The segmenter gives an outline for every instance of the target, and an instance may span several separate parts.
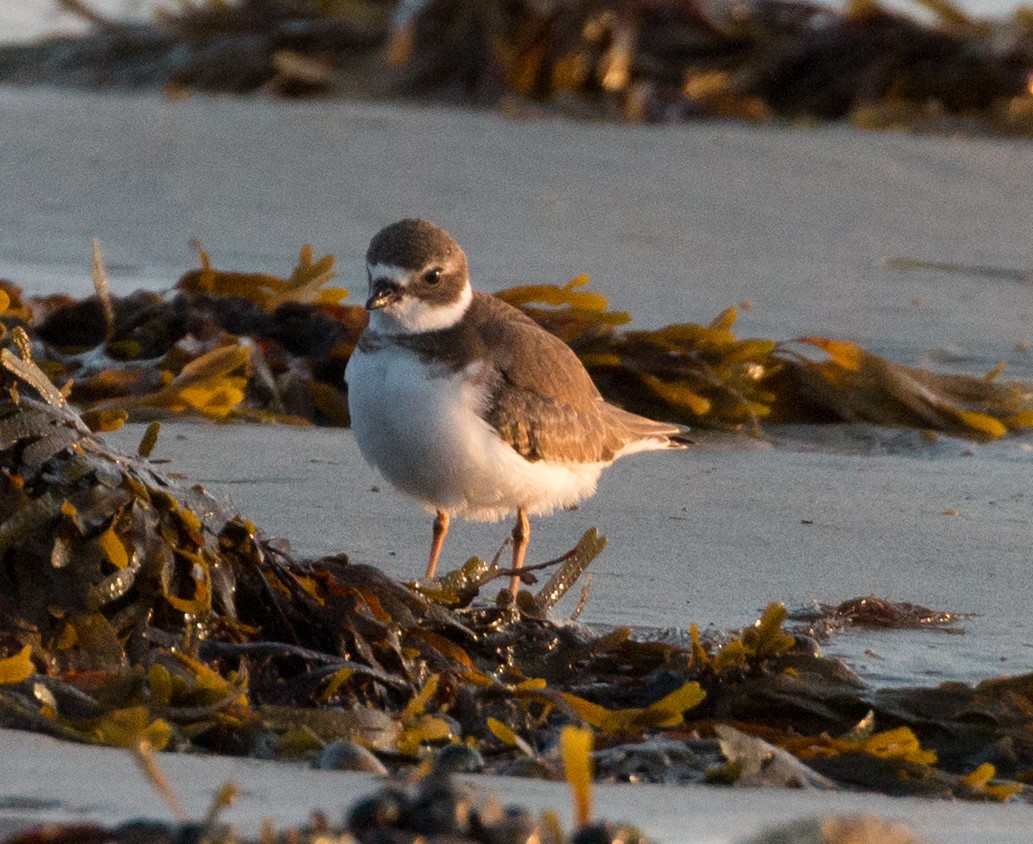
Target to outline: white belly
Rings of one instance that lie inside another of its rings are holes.
[[[419,500],[428,509],[440,509],[457,516],[478,520],[498,520],[523,507],[533,516],[574,504],[593,493],[605,463],[565,464],[526,461],[477,415],[484,402],[483,390],[465,377],[467,373],[435,373],[408,350],[388,346],[368,354],[355,349],[346,371],[352,427],[362,455],[395,487]]]

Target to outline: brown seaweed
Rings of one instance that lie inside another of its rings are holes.
[[[850,4],[842,11],[798,0],[688,4],[674,0],[623,3],[444,0],[315,3],[310,0],[210,0],[171,7],[150,24],[122,25],[94,13],[86,0],[75,0],[75,7],[95,25],[89,36],[0,49],[0,79],[10,82],[53,82],[90,87],[147,86],[177,98],[194,90],[303,96],[346,94],[419,97],[529,111],[542,108],[628,121],[673,122],[717,118],[754,122],[776,120],[848,120],[860,127],[1030,136],[1033,126],[1033,96],[1028,85],[1033,62],[1030,15],[1019,10],[1008,19],[988,21],[971,18],[947,0],[915,0],[915,9],[931,12],[929,23],[887,9],[872,0]]]
[[[166,477],[143,457],[117,454],[87,427],[37,363],[26,331],[15,326],[0,361],[0,722],[87,742],[315,757],[337,742],[354,743],[398,770],[462,742],[478,749],[491,771],[556,776],[560,767],[558,736],[566,725],[592,730],[597,778],[658,778],[665,782],[739,781],[743,740],[729,761],[719,739],[726,726],[778,748],[838,786],[983,799],[1026,797],[1033,770],[1033,680],[1022,677],[925,689],[877,690],[785,629],[786,609],[772,604],[756,624],[728,637],[704,639],[693,627],[687,647],[634,638],[626,627],[599,633],[550,619],[557,596],[573,587],[605,543],[593,530],[570,553],[550,563],[557,571],[538,592],[492,598],[490,586],[510,572],[478,559],[436,582],[400,583],[343,555],[308,561],[293,558],[284,542],[268,539],[248,519],[193,487]],[[711,355],[710,371],[770,352],[732,336],[730,314],[710,326],[662,329],[654,340],[668,357]],[[569,287],[525,292],[526,302],[553,299],[560,308],[543,316],[590,335],[590,344],[622,342],[602,300]],[[181,387],[206,368],[205,353],[180,368]],[[638,378],[650,352],[643,352],[628,377]],[[943,618],[916,608],[904,617]],[[864,602],[842,609],[856,618]]]
[[[788,616],[791,620],[807,622],[807,634],[822,639],[847,627],[863,627],[898,630],[915,629],[932,629],[958,635],[965,631],[955,624],[963,617],[958,614],[933,609],[908,602],[896,602],[875,596],[865,596],[844,601],[835,606],[819,603],[814,606],[796,610]]]
[[[807,398],[842,421],[865,421],[887,426],[909,427],[941,432],[977,441],[991,440],[1005,435],[1009,430],[1028,427],[1033,421],[1033,383],[996,381],[993,373],[985,378],[939,373],[900,365],[877,356],[852,343],[815,337],[806,337],[779,347],[778,356],[793,362],[787,371]]]
[[[367,319],[364,308],[339,304],[348,291],[324,286],[332,276],[332,255],[316,261],[306,246],[293,273],[287,277],[218,271],[201,251],[201,267],[185,274],[169,298],[140,292],[123,298],[100,295],[82,301],[26,298],[9,285],[19,309],[1,317],[12,326],[24,323],[38,348],[39,363],[51,380],[63,384],[93,430],[111,430],[127,418],[147,420],[185,414],[208,418],[345,425],[349,422],[343,370]],[[679,323],[648,331],[626,329],[630,314],[610,309],[606,297],[588,289],[585,276],[563,285],[535,284],[506,289],[497,293],[572,346],[607,399],[641,414],[694,426],[763,433],[765,423],[861,421],[944,433],[976,441],[989,440],[1033,426],[1033,384],[998,378],[1000,367],[984,377],[941,373],[900,365],[851,343],[824,337],[805,337],[786,342],[735,335],[736,308],[728,308],[707,325]],[[94,276],[104,279],[97,255]]]

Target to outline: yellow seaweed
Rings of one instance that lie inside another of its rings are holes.
[[[712,653],[701,643],[698,629],[694,624],[690,628],[690,664],[718,675],[731,670],[743,669],[750,665],[784,653],[793,647],[795,639],[781,627],[789,614],[783,604],[775,602],[767,606],[758,620],[752,627],[745,628],[727,642],[721,645]]]
[[[663,381],[659,378],[649,373],[641,373],[639,377],[659,397],[670,404],[685,408],[697,416],[703,416],[710,412],[713,406],[711,401],[682,384]]]
[[[116,569],[123,569],[129,564],[129,557],[124,544],[113,526],[108,528],[97,536],[97,542],[104,552],[107,559]]]
[[[862,742],[862,750],[883,759],[901,759],[918,764],[934,764],[936,760],[936,750],[922,750],[918,738],[910,727],[897,727],[893,729],[888,729],[883,732],[877,732],[871,737]]]
[[[937,752],[923,750],[917,737],[909,727],[899,727],[890,730],[875,734],[861,742],[859,749],[878,757],[886,759],[899,759],[916,764],[925,766],[934,764],[937,760]]]
[[[535,755],[532,747],[510,727],[494,717],[489,716],[486,720],[486,725],[491,733],[500,741],[507,746],[520,750],[525,756],[532,757]]]
[[[1033,410],[1027,410],[1019,413],[1003,417],[1001,420],[1009,429],[1013,429],[1033,426]]]
[[[845,370],[852,372],[859,372],[865,352],[862,348],[853,343],[813,336],[804,336],[799,341],[813,345],[825,351],[833,363]]]
[[[277,754],[289,758],[301,757],[321,749],[325,746],[325,742],[310,729],[305,724],[297,728],[290,729],[278,736],[275,745]]]
[[[244,401],[247,378],[236,373],[247,365],[251,352],[243,345],[235,344],[215,348],[189,362],[159,390],[142,395],[102,401],[93,405],[93,409],[122,408],[152,408],[174,413],[197,413],[212,419],[224,419]]]
[[[720,675],[728,671],[745,668],[748,663],[748,653],[741,639],[733,639],[718,650],[716,654],[709,658],[709,666],[715,675]]]
[[[651,728],[670,728],[680,726],[684,721],[684,712],[695,707],[705,699],[706,694],[697,682],[693,681],[685,684],[678,689],[646,707],[639,707],[611,710],[567,692],[559,692],[559,696],[568,704],[583,721],[609,735],[635,733]]]
[[[399,753],[408,756],[416,756],[421,746],[425,744],[446,741],[454,737],[450,723],[442,718],[436,716],[424,714],[412,719],[403,719],[403,727],[397,739],[397,749]]]
[[[159,707],[165,707],[171,704],[175,695],[185,689],[185,685],[182,680],[173,676],[163,664],[155,663],[148,670],[148,686],[152,705]]]
[[[493,717],[488,717],[486,724],[491,733],[504,744],[515,747],[517,744],[517,737],[514,731],[507,725]]]
[[[1004,422],[993,417],[988,414],[961,409],[957,409],[954,413],[957,419],[964,425],[975,433],[984,435],[988,438],[995,439],[1005,436],[1008,431],[1008,427]]]
[[[744,630],[742,636],[742,643],[751,657],[755,659],[763,659],[784,653],[794,646],[795,641],[792,635],[784,631],[782,625],[788,617],[788,612],[782,603],[772,603],[767,606],[758,621],[751,627]]]
[[[114,709],[92,722],[88,729],[90,736],[99,743],[119,747],[136,747],[145,742],[156,750],[163,750],[168,744],[173,734],[170,725],[163,719],[153,719],[148,706],[133,706],[120,709]]]
[[[442,718],[425,713],[427,705],[437,694],[441,676],[433,673],[426,681],[418,694],[410,700],[400,715],[402,728],[397,738],[397,749],[399,753],[409,756],[416,756],[421,746],[427,743],[444,741],[453,737],[450,723]]]
[[[176,610],[188,614],[201,614],[211,609],[211,588],[209,568],[208,563],[203,556],[178,547],[174,552],[179,557],[190,565],[190,575],[194,585],[194,594],[192,598],[185,598],[174,595],[166,591],[164,597]]]
[[[522,307],[532,303],[541,303],[556,306],[566,306],[587,311],[607,311],[609,300],[605,295],[590,291],[577,289],[587,285],[589,281],[588,275],[580,275],[562,286],[547,284],[523,285],[499,291],[494,295],[516,307]]]
[[[937,756],[935,751],[923,749],[918,738],[910,727],[903,726],[884,731],[856,737],[833,738],[828,736],[792,739],[782,742],[782,746],[804,759],[820,756],[833,756],[845,753],[864,753],[886,760],[896,760],[922,766],[930,766],[936,764]]]
[[[520,691],[541,691],[547,688],[547,682],[541,678],[529,678],[517,684],[516,688]]]
[[[351,678],[354,674],[354,669],[346,667],[338,670],[331,676],[323,690],[320,694],[320,700],[325,703],[332,699],[339,691]]]
[[[122,427],[130,415],[124,410],[111,408],[108,409],[85,410],[80,415],[83,421],[92,432],[99,433],[114,431]]]
[[[35,667],[31,658],[32,647],[26,644],[18,654],[0,660],[0,685],[19,683],[31,677],[35,672]]]
[[[996,769],[994,765],[984,762],[968,774],[959,777],[959,782],[975,791],[983,793],[992,799],[1004,801],[1019,794],[1023,791],[1023,786],[1018,783],[993,783],[992,781],[996,776]]]
[[[322,287],[337,275],[333,270],[335,258],[329,254],[314,262],[312,246],[306,243],[301,249],[298,262],[289,277],[283,278],[269,274],[220,271],[213,268],[209,257],[203,249],[199,249],[200,268],[186,273],[177,284],[182,289],[217,296],[244,298],[253,302],[267,312],[271,312],[286,302],[337,305],[348,296],[348,289]]]
[[[593,768],[591,756],[593,744],[593,732],[589,730],[568,725],[562,728],[559,740],[561,757],[564,765],[565,777],[570,785],[573,803],[575,824],[579,827],[587,826],[592,816],[592,790]]]
[[[807,391],[807,397],[846,421],[869,421],[877,424],[940,431],[978,441],[992,440],[1004,436],[1011,426],[1022,426],[1033,401],[1033,385],[960,375],[945,375],[918,368],[903,366],[871,353],[854,344],[817,337],[806,337],[794,343],[780,345],[776,355],[791,364],[793,375]],[[812,349],[818,349],[825,354],[815,359]]]
[[[161,427],[161,423],[156,421],[150,423],[145,430],[137,449],[138,456],[148,459],[157,443]]]

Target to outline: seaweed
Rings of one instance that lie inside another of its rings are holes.
[[[933,609],[907,602],[893,602],[888,599],[870,595],[844,601],[834,606],[818,602],[814,606],[798,609],[789,614],[788,618],[807,623],[807,634],[820,641],[846,628],[859,627],[900,630],[913,629],[931,629],[953,634],[960,634],[965,631],[956,624],[964,617],[958,614]]]
[[[786,608],[773,603],[755,624],[729,636],[705,638],[691,627],[685,646],[637,637],[628,627],[599,631],[552,619],[558,599],[577,585],[606,543],[594,528],[559,559],[525,568],[515,602],[506,589],[490,594],[512,572],[477,557],[437,580],[402,583],[342,555],[303,561],[227,504],[216,502],[198,486],[168,478],[147,458],[159,430],[151,425],[135,455],[117,454],[75,412],[76,385],[57,389],[42,368],[75,360],[13,323],[0,350],[0,723],[93,743],[297,757],[327,765],[404,770],[427,758],[454,757],[462,746],[478,752],[487,771],[559,778],[571,752],[560,739],[566,726],[591,731],[596,779],[747,783],[758,776],[757,762],[778,750],[778,782],[826,781],[841,786],[978,799],[1028,798],[1033,769],[1033,678],[1023,677],[904,690],[871,689],[841,662],[821,656],[811,636],[836,632],[833,623],[786,630]],[[570,285],[506,291],[575,346],[588,362],[636,383],[650,402],[662,401],[643,373],[660,379],[701,359],[703,374],[687,388],[711,401],[710,408],[762,401],[756,379],[742,374],[764,366],[781,377],[797,363],[777,345],[735,338],[731,310],[709,326],[680,326],[634,334],[620,330],[625,318],[577,280]],[[198,296],[207,316],[192,321],[209,343],[184,335],[167,354],[181,361],[164,386],[124,403],[128,411],[174,411],[192,390],[207,398],[191,406],[227,408],[232,419],[248,401],[265,338],[230,338],[227,326],[211,330],[216,301],[262,326],[287,306],[329,318],[343,305],[280,303],[271,314],[250,300],[181,291],[176,296]],[[953,623],[950,614],[868,598],[840,605],[838,620],[901,626]],[[839,369],[883,372],[854,346],[825,344],[835,355],[828,383],[837,385]],[[106,346],[119,342],[124,303],[111,298],[112,328]],[[592,358],[606,348],[635,349],[627,360]],[[106,403],[93,409],[94,422],[114,410]],[[721,381],[722,373],[739,373],[731,388]],[[1008,413],[1020,412],[1008,391]]]
[[[140,292],[122,298],[109,296],[98,250],[94,256],[95,296],[81,301],[27,298],[10,285],[12,310],[0,317],[12,326],[23,325],[34,340],[40,365],[52,380],[66,384],[70,399],[84,408],[84,418],[95,431],[110,430],[126,419],[147,421],[185,414],[211,419],[347,425],[349,421],[343,372],[368,317],[362,306],[341,304],[348,291],[324,286],[333,276],[333,256],[316,259],[307,245],[290,277],[217,270],[202,250],[199,269],[188,271],[166,297]],[[866,422],[938,432],[983,442],[1033,426],[1033,383],[998,379],[1001,366],[984,377],[938,373],[898,364],[845,341],[817,336],[787,341],[740,337],[734,332],[738,309],[729,307],[708,324],[677,323],[651,330],[630,330],[631,314],[610,308],[608,298],[588,288],[588,277],[580,276],[563,285],[533,284],[500,290],[497,294],[573,347],[607,400],[644,415],[697,427],[744,431],[761,436],[769,423]]]
[[[185,273],[176,286],[184,291],[222,297],[247,299],[270,313],[287,302],[336,305],[348,296],[348,291],[340,288],[324,288],[325,284],[337,276],[333,269],[336,258],[328,255],[314,262],[312,246],[306,244],[301,249],[298,263],[289,277],[283,278],[267,274],[218,271],[213,268],[206,252],[198,247],[201,268]]]
[[[549,619],[558,592],[569,587],[605,544],[591,531],[573,552],[551,563],[560,570],[535,596],[524,591],[514,604],[505,588],[494,603],[479,597],[488,584],[510,573],[478,560],[434,583],[402,584],[342,556],[304,562],[198,488],[174,483],[141,457],[116,454],[88,429],[30,359],[3,350],[1,417],[10,433],[0,452],[6,484],[0,516],[3,616],[0,649],[0,722],[94,743],[298,756],[369,769],[371,752],[397,770],[429,756],[450,758],[461,741],[479,750],[489,771],[558,776],[564,764],[572,782],[585,783],[584,764],[570,761],[590,730],[597,778],[623,778],[660,770],[667,781],[742,781],[751,745],[731,728],[794,755],[797,774],[810,768],[833,783],[988,800],[1027,794],[1019,779],[1033,767],[1033,743],[1025,713],[1033,692],[1029,677],[957,688],[881,691],[869,689],[839,663],[822,657],[784,629],[785,608],[770,606],[756,625],[722,641],[704,641],[694,629],[689,647],[634,639],[626,628],[597,634]],[[695,761],[672,768],[648,761],[679,747]],[[55,430],[68,430],[71,439],[50,445]],[[582,784],[578,812],[589,814]],[[43,459],[32,448],[48,442]]]
[[[806,397],[841,421],[866,421],[885,426],[908,427],[941,432],[976,441],[985,441],[1002,437],[1011,430],[1029,427],[1033,420],[1033,383],[996,381],[997,370],[983,378],[941,373],[900,365],[875,355],[852,343],[815,337],[804,337],[792,343],[779,345],[778,355],[794,364],[786,371]]]
[[[720,118],[747,122],[845,120],[860,128],[1028,136],[1033,130],[1033,100],[1028,81],[1033,64],[1032,29],[1029,13],[1019,10],[1008,19],[990,22],[969,17],[948,0],[915,0],[914,11],[926,11],[927,22],[885,8],[873,0],[850,4],[841,11],[808,2],[684,3],[674,0],[622,3],[473,0],[418,0],[414,2],[315,2],[311,0],[211,0],[177,3],[148,24],[121,25],[96,13],[86,0],[65,0],[95,27],[91,36],[0,50],[0,79],[18,82],[53,82],[94,87],[149,86],[175,98],[196,90],[302,96],[353,94],[442,100],[534,112],[544,109],[624,121],[673,122]]]

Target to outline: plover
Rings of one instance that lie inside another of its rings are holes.
[[[394,486],[436,514],[426,575],[433,578],[451,517],[492,521],[516,515],[512,533],[514,570],[522,566],[530,533],[528,517],[570,507],[594,493],[601,471],[622,456],[641,451],[682,447],[676,438],[683,429],[633,414],[606,402],[572,349],[517,309],[492,296],[471,289],[466,254],[447,232],[423,219],[406,219],[386,227],[373,237],[366,256],[369,322],[346,368],[351,425],[362,455]],[[515,595],[520,578],[513,576],[510,586]]]

